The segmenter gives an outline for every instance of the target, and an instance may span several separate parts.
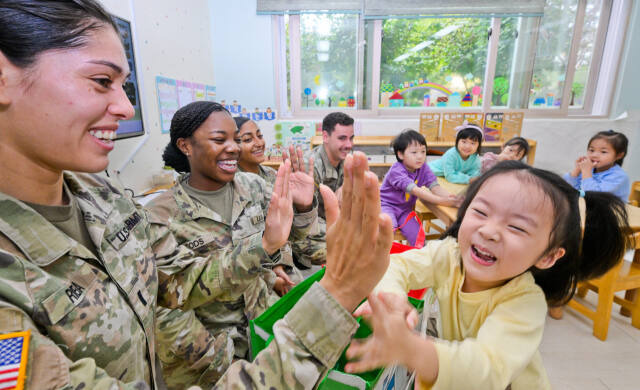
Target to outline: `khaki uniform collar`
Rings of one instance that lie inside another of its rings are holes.
[[[174,198],[178,207],[178,213],[177,217],[180,221],[185,222],[195,220],[199,218],[206,218],[221,223],[226,224],[221,216],[202,204],[193,200],[187,193],[181,185],[189,178],[190,174],[187,173],[182,175],[178,180],[175,187],[172,189]],[[231,183],[233,187],[233,204],[231,224],[232,226],[251,199],[251,195],[245,187],[237,185],[235,178]]]
[[[73,255],[85,258],[96,258],[92,253],[62,232],[42,216],[23,202],[8,195],[0,193],[0,231],[19,248],[30,261],[40,266],[45,266],[53,262],[69,252]],[[85,219],[91,238],[99,251],[107,219],[113,208],[108,200],[114,193],[106,187],[92,188],[84,185],[74,173],[64,172],[64,179],[67,184],[72,195],[76,197],[80,208],[84,214],[88,213],[94,217],[92,222]]]

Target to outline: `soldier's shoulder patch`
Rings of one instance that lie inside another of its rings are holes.
[[[23,389],[26,372],[26,367],[28,356],[28,349],[29,345],[30,331],[26,331],[4,334],[0,334],[0,389],[15,389],[19,390]]]

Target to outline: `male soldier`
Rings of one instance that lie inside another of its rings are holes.
[[[324,263],[326,256],[325,234],[326,230],[325,210],[323,200],[318,191],[319,185],[323,184],[329,187],[340,199],[343,180],[343,162],[352,149],[354,133],[354,119],[342,112],[335,112],[327,115],[322,121],[323,144],[316,147],[309,154],[314,157],[314,180],[316,184],[316,195],[319,201],[317,227],[312,229],[306,239],[292,242],[292,247],[295,265],[301,269],[307,269],[313,265],[318,265]]]

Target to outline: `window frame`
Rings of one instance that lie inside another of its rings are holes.
[[[582,107],[569,107],[579,45],[582,37],[587,0],[578,0],[576,16],[562,91],[562,103],[558,109],[533,108],[519,109],[491,107],[491,99],[483,99],[483,105],[475,108],[484,112],[524,112],[527,118],[600,118],[608,116],[611,109],[611,102],[616,84],[617,72],[624,47],[624,40],[632,4],[632,0],[603,0],[595,40]],[[452,108],[432,107],[378,108],[379,101],[382,34],[382,19],[368,20],[359,15],[356,42],[356,108],[341,109],[357,119],[389,118],[410,119],[416,118],[421,112],[457,112],[466,110],[459,107]],[[306,109],[302,107],[300,40],[300,13],[289,14],[289,46],[290,96],[287,96],[286,31],[283,15],[272,15],[276,86],[278,111],[283,118],[317,118],[333,112],[335,108]],[[488,40],[483,96],[492,96],[502,17],[491,17],[491,34]],[[538,27],[536,30],[535,42],[528,50],[529,57],[524,60],[531,64],[526,77],[529,84],[523,91],[529,90],[531,79],[530,75],[534,70]],[[368,91],[365,85],[365,48],[372,51],[371,68],[371,85]],[[373,23],[373,42],[366,41],[365,23]],[[366,91],[370,108],[361,108]],[[533,21],[539,28],[542,17],[534,17]]]

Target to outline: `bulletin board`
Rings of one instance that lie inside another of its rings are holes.
[[[162,133],[168,133],[170,129],[171,120],[176,111],[181,107],[195,101],[215,101],[216,95],[216,87],[199,83],[173,79],[161,76],[156,76],[156,85],[160,118],[161,128]]]

